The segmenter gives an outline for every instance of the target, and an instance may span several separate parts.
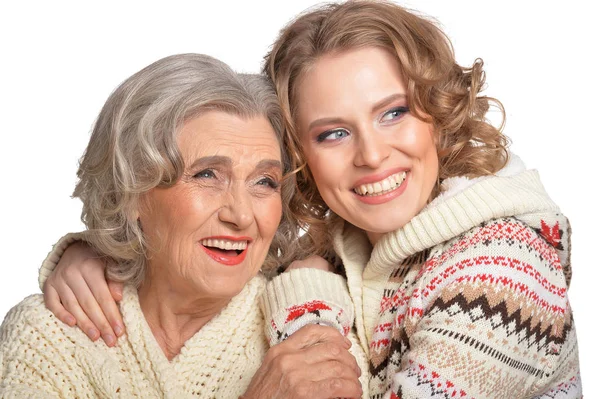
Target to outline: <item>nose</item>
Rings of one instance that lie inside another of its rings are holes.
[[[374,130],[364,130],[358,135],[358,139],[356,142],[356,150],[354,160],[354,165],[358,167],[363,167],[365,166],[374,169],[378,168],[382,163],[390,154],[391,150],[389,144],[386,143],[385,139],[381,134]]]
[[[243,184],[233,184],[229,191],[223,196],[223,203],[218,212],[218,216],[220,221],[226,224],[231,228],[235,230],[243,230],[249,227],[254,220],[252,203],[250,195],[245,188]]]

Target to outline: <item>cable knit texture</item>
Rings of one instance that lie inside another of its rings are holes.
[[[582,397],[576,336],[567,291],[570,280],[570,228],[567,220],[546,194],[536,171],[518,169],[511,172],[469,181],[464,178],[447,179],[445,192],[402,228],[386,235],[372,248],[363,231],[339,219],[334,230],[334,247],[346,270],[348,290],[354,306],[356,334],[369,359],[370,376],[369,393],[371,398],[576,398]],[[302,305],[287,303],[287,307]]]
[[[263,333],[264,320],[259,307],[259,299],[264,290],[265,278],[258,275],[247,284],[241,293],[232,299],[226,307],[187,342],[176,357],[169,362],[156,341],[141,311],[137,292],[132,286],[126,286],[120,306],[127,332],[117,343],[116,347],[109,348],[101,340],[93,342],[77,328],[70,328],[59,321],[45,308],[42,295],[34,295],[25,299],[8,313],[0,329],[0,397],[5,398],[188,398],[238,398],[245,390],[269,347]]]

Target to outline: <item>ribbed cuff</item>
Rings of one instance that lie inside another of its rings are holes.
[[[336,274],[318,269],[306,268],[292,270],[281,274],[268,283],[267,287],[261,299],[261,304],[266,323],[267,334],[272,345],[278,343],[306,324],[325,324],[339,329],[342,334],[347,334],[354,321],[353,305],[349,295],[347,285],[344,278]]]
[[[53,247],[42,264],[39,270],[38,280],[40,289],[43,291],[43,286],[46,280],[50,275],[60,260],[66,249],[72,244],[77,241],[86,241],[85,237],[86,233],[84,232],[80,232],[78,233],[69,233],[61,238],[59,240]]]

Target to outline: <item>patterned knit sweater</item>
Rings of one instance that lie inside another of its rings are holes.
[[[339,220],[334,231],[334,249],[343,263],[354,308],[356,333],[368,358],[370,398],[578,398],[582,396],[575,331],[567,291],[570,280],[570,230],[567,220],[547,195],[535,171],[513,170],[510,174],[469,180],[462,178],[448,179],[446,191],[404,227],[386,235],[372,248],[364,232]],[[322,295],[314,292],[304,300],[299,293],[290,301],[290,290],[301,292],[313,282],[298,274],[294,277],[282,275],[268,285],[264,302],[269,337],[272,341],[322,316],[329,323],[348,323],[336,315],[351,312],[340,304],[329,301],[321,305],[314,299]],[[316,304],[325,309],[315,313]]]
[[[136,290],[126,285],[120,306],[127,332],[112,349],[101,341],[93,342],[78,328],[70,328],[59,321],[45,307],[42,295],[34,295],[25,299],[8,313],[0,329],[0,398],[238,398],[245,390],[254,374],[261,364],[268,347],[263,331],[264,320],[258,305],[258,299],[264,290],[265,278],[258,275],[216,316],[186,342],[180,353],[169,362],[156,341],[143,315]]]

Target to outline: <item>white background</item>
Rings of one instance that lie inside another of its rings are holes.
[[[76,179],[77,160],[85,148],[93,121],[110,92],[125,78],[160,57],[183,52],[206,53],[223,60],[239,71],[258,72],[261,60],[281,27],[296,14],[317,2],[311,1],[165,1],[161,6],[139,1],[56,2],[3,2],[0,6],[0,187],[0,250],[4,257],[0,265],[0,318],[25,296],[39,291],[36,271],[54,242],[66,232],[82,230],[79,201],[70,198]],[[589,1],[547,2],[519,1],[415,0],[401,3],[437,18],[453,42],[459,62],[465,66],[479,56],[484,60],[489,83],[486,94],[499,98],[506,107],[508,117],[505,132],[513,141],[512,148],[529,166],[538,169],[550,195],[572,222],[572,261],[574,272],[570,293],[579,338],[582,373],[588,396],[594,384],[593,370],[599,356],[596,322],[600,276],[599,270],[600,230],[597,201],[592,192],[598,186],[599,110],[598,20]]]

